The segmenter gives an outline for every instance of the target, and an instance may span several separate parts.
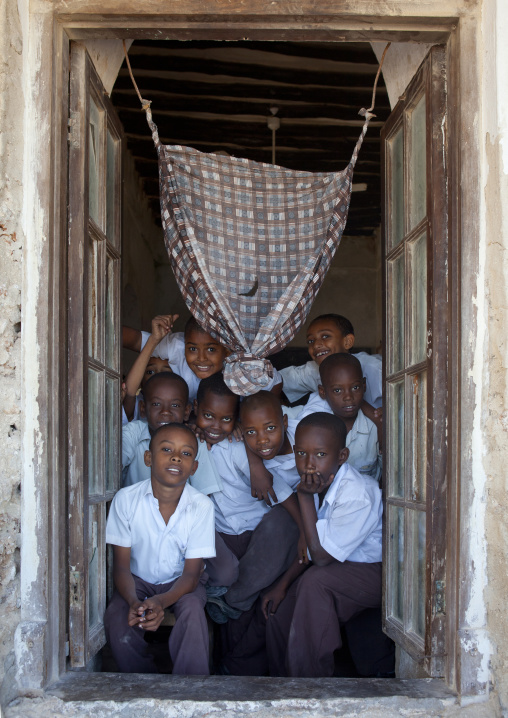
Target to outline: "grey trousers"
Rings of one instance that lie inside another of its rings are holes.
[[[332,677],[334,669],[334,651],[342,646],[340,626],[365,609],[381,606],[381,563],[357,563],[347,561],[343,563],[337,561],[323,567],[312,566],[292,584],[285,598],[274,615],[269,617],[266,626],[266,643],[270,674],[274,676],[311,677]]]
[[[297,525],[283,506],[274,506],[263,518],[254,531],[235,536],[220,534],[224,542],[239,560],[237,581],[229,588],[224,597],[228,605],[246,612],[252,607],[262,590],[269,586],[288,569],[296,555],[299,532]]]
[[[209,636],[204,607],[207,599],[203,583],[207,576],[203,573],[202,580],[194,591],[181,597],[171,608],[175,615],[176,622],[169,635],[169,651],[173,665],[173,674],[184,675],[209,675]],[[144,639],[145,632],[137,626],[129,627],[127,620],[129,605],[116,590],[105,613],[104,623],[107,638],[120,671],[135,673],[158,673],[155,663],[148,650],[148,645]],[[151,584],[138,577],[134,576],[136,592],[141,601],[148,597],[167,592],[175,582],[158,585]]]

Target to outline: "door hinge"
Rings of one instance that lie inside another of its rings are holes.
[[[441,580],[437,580],[435,583],[434,608],[434,614],[445,614],[445,582]]]
[[[80,148],[80,113],[76,111],[72,111],[68,120],[69,133],[68,134],[68,143],[74,148]]]
[[[83,593],[82,590],[83,577],[82,572],[71,571],[69,581],[70,579],[70,603],[71,607],[75,607],[81,605]]]

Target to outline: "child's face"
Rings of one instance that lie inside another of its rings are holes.
[[[339,468],[347,459],[349,452],[345,447],[339,445],[334,431],[330,429],[312,426],[306,426],[296,429],[294,450],[296,466],[299,475],[320,473],[325,482],[325,487],[330,484]]]
[[[341,353],[348,353],[354,344],[354,335],[350,334],[344,336],[339,328],[333,320],[324,320],[313,321],[307,331],[307,338],[308,350],[311,357],[318,365],[330,354]]]
[[[236,398],[231,396],[223,396],[215,394],[208,390],[200,403],[194,401],[194,408],[196,415],[196,426],[204,431],[206,441],[210,444],[216,444],[228,437],[234,429],[238,402]]]
[[[145,385],[149,378],[155,374],[162,372],[171,372],[172,370],[167,360],[152,356],[150,358],[141,382],[141,387],[143,391],[145,386]]]
[[[224,360],[229,353],[228,350],[210,336],[210,334],[193,330],[186,332],[185,341],[185,356],[187,363],[191,369],[200,380],[216,373],[222,371]]]
[[[191,407],[187,400],[184,388],[179,381],[163,381],[155,380],[148,386],[144,401],[142,405],[149,427],[152,432],[164,425],[170,423],[182,423],[188,419],[190,413]]]
[[[319,386],[319,393],[322,398],[326,399],[334,414],[346,422],[355,419],[362,404],[365,388],[365,381],[362,376],[361,370],[349,365],[345,364],[329,369],[322,379],[323,384]]]
[[[152,449],[145,452],[145,464],[150,467],[152,480],[163,486],[176,488],[185,484],[189,476],[196,471],[198,464],[196,460],[197,448],[188,429],[173,426],[159,432],[152,442]]]
[[[241,421],[244,439],[252,452],[264,460],[271,459],[280,454],[283,448],[286,438],[285,431],[287,427],[287,417],[283,415],[272,406],[268,405],[246,410],[242,413]]]

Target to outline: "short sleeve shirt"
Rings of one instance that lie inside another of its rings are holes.
[[[295,401],[308,392],[317,392],[320,382],[319,368],[315,361],[310,361],[302,366],[291,366],[280,371],[283,378],[283,390],[290,402]],[[376,409],[382,405],[382,363],[380,355],[371,355],[365,352],[360,352],[353,355],[361,362],[363,376],[366,380],[366,388],[364,400]]]
[[[250,472],[247,455],[243,442],[222,442],[212,447],[211,454],[218,473],[221,477],[223,486],[222,491],[215,493],[211,497],[215,505],[216,511],[216,527],[217,531],[232,535],[238,535],[249,530],[253,531],[270,508],[264,501],[259,501],[251,496]],[[279,503],[284,501],[293,493],[289,485],[274,472],[273,484]]]
[[[346,462],[340,468],[328,490],[320,508],[318,506],[318,495],[315,496],[317,515],[316,527],[320,542],[323,548],[338,561],[349,561],[369,563],[380,562],[382,558],[382,499],[380,487],[372,478],[360,474]]]
[[[124,487],[133,485],[144,480],[150,479],[151,473],[151,469],[144,464],[144,457],[145,451],[149,449],[150,435],[148,424],[140,420],[134,420],[122,426],[122,483]]]
[[[180,498],[177,508],[166,524],[160,513],[158,501],[153,494],[151,479],[119,490],[112,501],[106,528],[106,543],[131,548],[130,567],[133,574],[152,584],[164,584],[175,580],[182,574],[185,560],[195,558],[206,558],[215,556],[215,542],[214,509],[210,499],[186,484]]]

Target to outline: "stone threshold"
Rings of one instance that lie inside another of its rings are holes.
[[[46,689],[45,694],[57,697],[64,701],[92,701],[96,700],[122,702],[138,699],[203,702],[208,703],[218,701],[254,701],[321,700],[345,698],[386,698],[400,696],[414,699],[429,698],[455,702],[456,696],[441,679],[387,679],[365,678],[281,678],[226,676],[179,676],[152,674],[136,674],[68,672],[57,682]]]

